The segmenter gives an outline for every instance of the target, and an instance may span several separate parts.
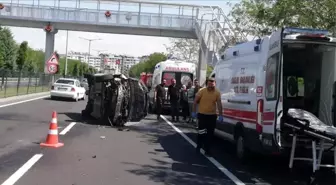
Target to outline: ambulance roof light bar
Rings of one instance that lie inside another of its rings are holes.
[[[283,34],[284,33],[285,35],[292,34],[309,35],[317,35],[326,36],[330,36],[330,33],[326,30],[317,29],[303,28],[284,28]]]
[[[283,37],[286,39],[298,39],[302,40],[302,39],[306,40],[325,41],[330,41],[330,39],[328,36],[331,34],[326,30],[313,29],[305,28],[285,28],[283,32]]]

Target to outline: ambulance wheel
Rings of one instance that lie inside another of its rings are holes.
[[[246,142],[244,137],[242,133],[238,133],[240,134],[236,137],[236,154],[239,160],[244,163],[245,161],[246,163],[248,156],[249,158],[249,152],[246,146]]]

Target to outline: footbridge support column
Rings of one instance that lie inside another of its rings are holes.
[[[203,85],[205,83],[206,77],[207,66],[207,62],[205,54],[205,53],[200,47],[199,52],[199,60],[197,70],[197,78],[199,81],[200,85]]]
[[[49,24],[44,28],[44,30],[46,34],[45,51],[44,69],[44,73],[47,74],[49,74],[46,63],[48,63],[47,62],[53,53],[54,52],[55,34],[57,34],[58,30],[53,28],[53,26]],[[45,76],[41,77],[41,81],[43,85],[49,85],[55,80],[49,76],[51,75],[43,75]]]
[[[46,32],[46,36],[45,51],[45,64],[49,58],[50,58],[54,51],[55,35],[56,33],[57,35],[58,30],[54,30],[53,32]],[[48,73],[46,66],[45,68],[45,73]]]

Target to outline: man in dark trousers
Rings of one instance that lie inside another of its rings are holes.
[[[164,78],[161,83],[162,84],[160,84],[155,87],[154,98],[156,105],[157,117],[158,121],[160,119],[160,115],[162,114],[163,101],[164,99],[165,91],[164,86],[165,88],[166,81]]]
[[[168,96],[170,99],[171,111],[172,121],[175,122],[175,121],[179,122],[179,103],[180,88],[176,87],[176,80],[174,79],[171,80],[171,84],[168,88]]]
[[[200,88],[201,88],[197,79],[195,79],[194,82],[194,89],[193,93],[192,98],[195,99],[196,95]],[[191,115],[193,111],[193,104],[192,102],[189,106],[189,109]],[[194,121],[195,120],[191,117],[193,116],[191,116],[188,121],[189,122],[193,123]],[[194,111],[197,112],[197,109]]]
[[[215,84],[215,78],[210,78],[206,80],[206,87],[200,89],[196,96],[193,107],[193,111],[192,116],[196,118],[196,107],[198,103],[198,112],[197,116],[198,120],[198,130],[197,145],[196,150],[199,151],[202,147],[205,151],[205,155],[210,155],[210,148],[214,134],[214,129],[215,131],[217,117],[216,108],[218,109],[218,115],[219,113],[218,119],[220,122],[223,120],[222,113],[222,107],[221,100],[220,91],[216,89]]]

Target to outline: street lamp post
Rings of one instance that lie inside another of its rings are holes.
[[[89,39],[81,37],[78,38],[88,41],[89,41],[88,51],[88,55],[87,60],[88,58],[88,64],[90,60],[90,54],[91,46],[91,42],[94,41],[103,40],[99,38],[97,39]],[[83,71],[83,65],[81,66],[82,68]]]
[[[67,73],[67,69],[68,55],[68,31],[67,29],[66,42],[66,55],[65,64],[65,68],[63,69],[65,69],[64,73],[64,77],[66,77]]]

